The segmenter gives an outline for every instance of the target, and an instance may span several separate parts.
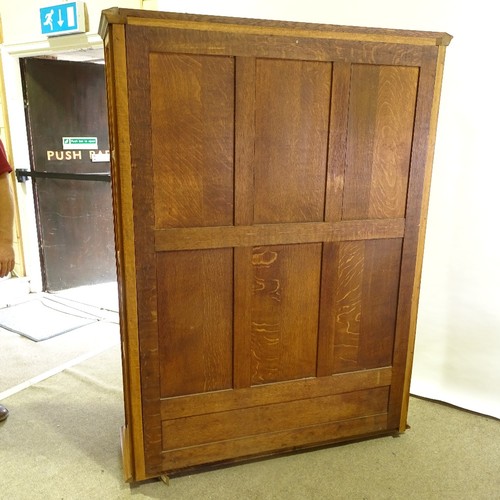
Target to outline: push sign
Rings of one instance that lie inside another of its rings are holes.
[[[84,2],[77,1],[48,6],[39,9],[40,14],[41,34],[48,36],[55,36],[76,33],[82,33],[86,32],[85,12],[85,7]]]

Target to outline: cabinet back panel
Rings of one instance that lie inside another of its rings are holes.
[[[174,471],[384,433],[404,431],[429,185],[446,34],[360,29],[268,21],[242,20],[116,9],[109,12],[105,38],[111,117],[114,206],[117,228],[126,418],[123,449],[131,480],[139,480]]]

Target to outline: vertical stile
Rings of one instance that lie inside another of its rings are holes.
[[[253,209],[254,197],[253,172],[255,129],[255,58],[239,57],[236,58],[235,87],[235,201],[234,225],[251,225],[253,221]],[[235,389],[251,386],[250,360],[251,342],[250,330],[251,326],[251,308],[253,281],[252,268],[250,264],[252,259],[252,247],[236,247],[234,251],[234,321],[233,385]]]

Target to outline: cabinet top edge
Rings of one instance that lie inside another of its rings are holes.
[[[100,36],[104,39],[110,25],[117,24],[156,27],[213,30],[213,31],[228,30],[251,34],[291,36],[309,36],[313,38],[323,38],[358,41],[390,43],[401,43],[413,45],[446,46],[451,42],[452,36],[444,32],[420,31],[396,29],[375,28],[283,21],[216,16],[176,13],[113,7],[102,11],[99,29]]]

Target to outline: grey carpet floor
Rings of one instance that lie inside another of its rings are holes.
[[[28,385],[60,371],[66,367],[80,362],[120,342],[119,329],[117,285],[113,282],[66,290],[52,294],[44,293],[21,296],[7,304],[0,304],[0,401]],[[73,315],[78,322],[81,316],[92,318],[92,323],[34,343],[27,336],[15,332],[25,329],[41,339],[48,332],[60,333],[66,330],[67,322]],[[11,318],[10,330],[1,327],[2,319],[8,318],[11,311],[23,311],[21,317],[16,313]],[[52,311],[56,316],[41,314],[37,305],[41,302],[48,304],[47,311]],[[57,310],[69,312],[58,315]]]
[[[133,485],[123,483],[122,476],[119,435],[119,429],[123,421],[123,412],[119,347],[114,346],[100,354],[3,400],[12,413],[0,427],[0,499],[103,500],[134,498],[173,499],[255,500],[364,499],[445,499],[489,500],[500,499],[500,421],[421,399],[411,398],[409,420],[412,428],[399,438],[385,437],[249,463],[172,479],[169,486],[155,480]]]
[[[13,332],[0,328],[0,401],[12,390],[17,391],[16,387],[31,379],[39,377],[43,378],[45,374],[49,375],[65,366],[82,360],[119,343],[119,324],[112,322],[100,321],[41,342],[34,342],[25,337]]]

